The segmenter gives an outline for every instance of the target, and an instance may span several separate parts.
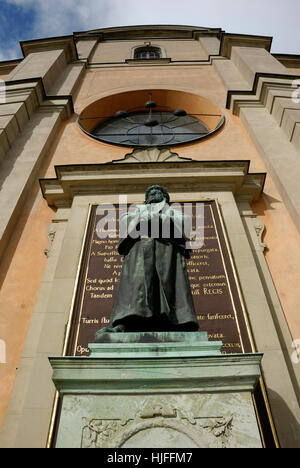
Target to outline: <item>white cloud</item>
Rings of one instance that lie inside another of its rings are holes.
[[[15,60],[17,58],[21,58],[22,55],[20,47],[17,43],[16,46],[9,47],[5,47],[5,49],[1,50],[0,48],[0,62],[3,61]]]
[[[107,27],[142,24],[180,24],[217,27],[222,27],[226,32],[275,36],[273,51],[278,52],[300,53],[299,27],[300,5],[299,0],[286,0],[282,2],[271,0],[226,0],[215,0],[211,2],[204,0],[151,0],[151,2],[143,0],[2,0],[10,4],[25,8],[32,8],[34,12],[34,19],[32,29],[32,38],[67,35],[73,32]]]
[[[3,0],[8,4],[18,6],[27,9],[32,9],[34,13],[34,20],[32,28],[33,39],[37,36],[51,36],[66,35],[78,30],[85,30],[104,27],[102,25],[113,25],[113,23],[109,24],[109,20],[108,16],[113,20],[115,9],[115,3],[122,5],[122,2],[111,0],[53,0],[49,1],[43,0]]]

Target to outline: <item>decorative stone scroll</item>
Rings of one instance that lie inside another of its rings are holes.
[[[46,233],[49,241],[49,245],[47,249],[46,247],[44,250],[45,255],[48,257],[49,257],[51,252],[55,237],[57,228],[57,224],[53,223],[51,223],[48,227]]]
[[[253,217],[253,223],[254,227],[259,243],[261,250],[264,253],[267,248],[268,248],[267,243],[265,243],[262,241],[262,237],[264,233],[265,229],[265,226],[263,222],[259,218],[255,217],[254,219]]]

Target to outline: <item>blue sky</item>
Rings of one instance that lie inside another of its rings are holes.
[[[34,11],[31,8],[25,9],[21,7],[10,5],[4,1],[0,1],[0,58],[4,59],[7,58],[13,58],[17,53],[20,58],[21,54],[21,50],[17,43],[24,34],[30,34],[35,15]]]
[[[23,57],[18,41],[71,34],[77,31],[116,26],[143,24],[178,24],[211,27],[220,27],[227,32],[273,36],[272,52],[283,53],[300,54],[300,0],[233,0],[184,0],[130,0],[0,0],[0,61]]]

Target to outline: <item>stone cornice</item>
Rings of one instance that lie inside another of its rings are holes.
[[[37,79],[29,79],[10,81],[5,82],[5,97],[8,103],[14,103],[18,109],[15,114],[10,116],[3,125],[0,133],[2,149],[6,154],[14,143],[15,140],[20,134],[36,111],[43,113],[54,112],[58,112],[62,120],[68,119],[73,112],[72,96],[47,96],[41,78]],[[5,111],[5,104],[3,104],[3,111]]]
[[[157,357],[155,351],[149,351],[147,358],[140,357],[139,348],[136,349],[136,356],[129,358],[127,354],[123,354],[120,346],[115,349],[115,358],[67,357],[48,357],[53,370],[53,381],[60,394],[81,394],[86,392],[95,394],[116,393],[123,391],[127,393],[141,392],[146,393],[150,390],[158,389],[162,392],[186,388],[190,391],[214,391],[218,392],[231,391],[253,391],[257,384],[260,374],[260,364],[262,357],[261,353],[222,355],[212,356],[186,357],[184,351],[180,352],[180,357]],[[137,370],[140,377],[136,380]],[[120,368],[124,369],[122,374]]]
[[[222,29],[218,28],[211,28],[192,26],[170,25],[139,25],[137,26],[129,26],[110,28],[105,28],[96,30],[92,30],[84,32],[75,32],[74,34],[76,38],[89,37],[98,37],[99,41],[108,40],[123,40],[144,38],[179,39],[193,39],[198,40],[199,34],[210,34],[219,35]]]
[[[288,54],[272,54],[273,57],[280,62],[280,63],[288,68],[299,68],[299,75],[300,73],[300,55]]]
[[[8,74],[23,60],[21,59],[15,59],[17,60],[13,60],[0,62],[0,74]]]
[[[266,173],[249,173],[249,161],[183,161],[181,162],[152,162],[121,164],[115,163],[56,166],[55,169],[57,177],[53,179],[41,179],[40,184],[43,195],[49,205],[58,207],[65,206],[71,206],[74,196],[88,195],[128,193],[136,193],[143,192],[147,186],[153,182],[164,185],[171,191],[197,192],[202,191],[231,191],[237,200],[246,200],[250,202],[258,200],[263,189]]]
[[[73,106],[72,96],[69,95],[53,96],[46,94],[42,78],[29,78],[31,79],[14,80],[5,82],[6,87],[5,91],[7,99],[12,98],[17,102],[23,101],[28,97],[27,109],[29,116],[40,106],[45,108],[49,105],[52,109],[56,107],[60,110],[64,110],[64,119],[68,118],[74,111]]]
[[[143,65],[141,66],[149,65],[153,66],[154,65],[161,65],[168,64],[171,62],[171,58],[169,58],[165,57],[167,58],[151,59],[144,60],[140,59],[125,59],[125,62],[129,65]]]
[[[239,109],[242,107],[265,107],[268,101],[270,92],[275,88],[283,90],[285,89],[291,95],[294,90],[293,83],[295,80],[300,79],[300,69],[298,75],[273,74],[269,73],[256,73],[252,89],[248,91],[242,90],[232,90],[228,92],[227,99],[226,108],[231,110],[235,115],[239,115]]]
[[[232,47],[236,46],[241,47],[247,47],[264,48],[269,52],[271,48],[272,41],[272,37],[235,34],[223,33],[221,40],[220,55],[224,57],[231,58]]]
[[[42,52],[50,50],[62,49],[65,51],[67,63],[78,60],[78,56],[74,38],[71,34],[70,36],[66,36],[40,39],[19,42],[24,56],[25,57],[31,53],[38,52]]]

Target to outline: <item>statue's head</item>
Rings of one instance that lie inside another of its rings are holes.
[[[169,195],[167,191],[164,187],[157,185],[153,185],[149,187],[148,187],[145,193],[145,204],[157,203],[162,202],[164,198],[169,205],[170,199]]]

